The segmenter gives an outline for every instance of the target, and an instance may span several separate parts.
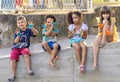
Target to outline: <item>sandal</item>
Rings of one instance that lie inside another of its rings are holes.
[[[8,78],[8,82],[14,82],[14,81],[16,77],[14,76]]]
[[[83,65],[80,65],[80,72],[85,73],[85,69]]]
[[[33,71],[31,71],[28,73],[30,76],[34,76],[35,75]]]
[[[97,70],[99,67],[98,63],[95,68],[94,66],[92,69],[94,70]]]

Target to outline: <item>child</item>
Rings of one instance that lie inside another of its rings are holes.
[[[98,55],[99,47],[102,47],[108,42],[116,41],[118,36],[117,35],[115,24],[115,19],[111,17],[111,12],[110,8],[109,8],[106,6],[105,6],[101,8],[100,14],[100,18],[99,21],[100,19],[98,26],[98,34],[94,43],[93,44],[93,57],[94,55],[93,69],[99,68],[98,67]]]
[[[74,48],[76,52],[76,55],[78,62],[80,70],[80,72],[83,72],[84,74],[85,70],[85,67],[84,67],[86,55],[86,48],[87,50],[85,43],[84,45],[84,41],[87,37],[87,34],[88,26],[82,22],[82,16],[81,12],[77,11],[72,12],[68,13],[67,19],[69,24],[69,28],[68,26],[69,32],[68,37],[70,40],[70,46]]]
[[[55,27],[56,18],[52,15],[47,15],[45,19],[45,25],[44,23],[42,32],[43,38],[43,42],[41,43],[44,50],[48,52],[50,55],[50,59],[49,64],[51,67],[55,67],[56,66],[53,62],[53,61],[58,59],[58,55],[57,57],[58,52],[60,49],[60,45],[56,42],[57,40],[56,41],[56,37],[58,34],[58,28]]]
[[[23,55],[26,65],[27,71],[29,75],[34,75],[34,73],[31,69],[30,58],[30,52],[29,48],[30,44],[30,37],[33,36],[38,35],[38,31],[33,27],[28,27],[28,28],[26,27],[27,23],[26,18],[23,16],[18,16],[17,19],[17,27],[19,27],[15,30],[13,44],[12,49],[10,57],[10,64],[12,72],[12,74],[10,78],[9,77],[8,82],[13,82],[15,79],[16,73],[17,61],[19,61],[19,56],[22,55]]]

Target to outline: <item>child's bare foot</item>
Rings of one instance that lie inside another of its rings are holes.
[[[59,58],[59,56],[56,56],[54,60],[58,60]]]
[[[49,65],[52,67],[56,67],[55,63],[54,65],[53,62],[50,62]]]

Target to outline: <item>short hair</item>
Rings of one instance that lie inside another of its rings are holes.
[[[17,22],[18,21],[22,19],[26,21],[26,20],[25,16],[18,16],[17,18]]]
[[[45,18],[45,23],[48,18],[52,18],[54,23],[55,21],[56,23],[56,19],[55,16],[50,14],[51,15],[47,15]]]

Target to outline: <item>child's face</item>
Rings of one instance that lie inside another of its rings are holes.
[[[54,23],[54,19],[50,18],[47,18],[46,22],[46,26],[49,27],[51,27],[52,23],[53,21]]]
[[[109,13],[103,13],[102,15],[104,19],[108,19],[110,15]]]
[[[76,14],[72,14],[72,19],[74,23],[75,24],[79,24],[81,21],[81,17],[77,16]]]
[[[23,19],[17,21],[17,26],[21,29],[25,29],[27,24],[27,22]]]

